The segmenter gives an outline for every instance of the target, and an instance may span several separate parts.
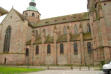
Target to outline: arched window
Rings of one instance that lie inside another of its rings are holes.
[[[65,25],[64,30],[64,34],[67,34],[67,27]]]
[[[37,56],[39,53],[39,46],[36,46],[36,52],[35,52]]]
[[[11,27],[9,25],[8,28],[7,27],[6,32],[4,42],[4,47],[3,51],[4,53],[8,53],[10,49],[10,45],[11,33]]]
[[[74,55],[78,55],[78,51],[77,42],[74,42]]]
[[[87,29],[88,27],[87,32],[91,32],[91,29],[90,24],[87,24]]]
[[[88,42],[87,45],[88,52],[89,54],[93,51],[92,50],[91,42]]]
[[[51,52],[51,50],[50,45],[47,45],[47,54],[50,54]]]
[[[64,45],[62,44],[60,44],[60,54],[63,54],[64,52]]]
[[[29,50],[30,49],[26,48],[26,56],[29,56]]]
[[[34,12],[33,14],[32,12],[32,16],[35,16]]]
[[[78,34],[78,32],[77,25],[75,23],[74,29],[74,33],[77,34]]]

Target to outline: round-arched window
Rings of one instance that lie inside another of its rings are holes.
[[[34,12],[33,14],[32,12],[32,16],[35,16]]]

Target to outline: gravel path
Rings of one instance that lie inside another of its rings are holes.
[[[44,71],[37,72],[29,73],[26,74],[105,74],[101,71],[83,71],[71,70],[46,70]]]

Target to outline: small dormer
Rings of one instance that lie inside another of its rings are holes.
[[[29,4],[29,6],[26,11],[23,12],[24,17],[31,23],[37,23],[40,19],[40,14],[37,9],[36,6],[35,0],[32,0]]]

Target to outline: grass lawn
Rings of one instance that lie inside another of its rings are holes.
[[[26,68],[14,67],[1,66],[0,67],[0,74],[20,74],[25,72],[29,72],[42,71],[44,69],[31,68]]]

